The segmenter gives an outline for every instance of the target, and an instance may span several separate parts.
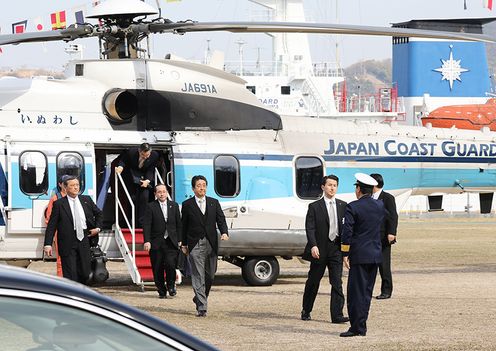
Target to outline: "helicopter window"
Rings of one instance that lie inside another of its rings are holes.
[[[57,179],[59,179],[64,175],[68,175],[77,177],[79,181],[80,185],[80,190],[81,194],[84,191],[85,187],[84,164],[84,160],[82,155],[76,152],[61,152],[57,157]]]
[[[256,86],[246,86],[246,89],[250,91],[254,94],[256,94]]]
[[[324,174],[324,170],[322,162],[318,157],[298,157],[295,162],[296,188],[297,196],[303,199],[316,199],[320,198],[322,194],[321,181]]]
[[[291,87],[289,86],[281,86],[281,95],[290,95],[291,91]]]
[[[26,151],[19,156],[20,178],[20,188],[22,192],[28,195],[40,195],[46,193],[48,189],[48,164],[46,156],[42,152],[36,151]]]
[[[218,195],[222,197],[235,197],[239,194],[240,190],[240,171],[239,162],[236,157],[228,155],[218,155],[214,160],[214,178],[215,190]]]

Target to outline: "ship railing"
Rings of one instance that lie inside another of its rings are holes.
[[[327,62],[313,63],[311,67],[306,68],[303,63],[294,62],[290,63],[283,63],[279,61],[227,61],[224,65],[224,71],[240,76],[287,76],[294,73],[296,66],[299,75],[322,77],[343,77],[344,73],[337,63],[333,62]]]
[[[343,100],[338,97],[335,98],[335,102],[340,112],[360,112],[364,113],[368,112],[381,113],[389,112],[396,113],[401,116],[404,116],[405,112],[404,102],[402,97],[381,97],[380,94],[369,94],[361,96],[354,94],[344,100]]]

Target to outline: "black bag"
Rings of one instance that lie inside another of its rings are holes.
[[[102,283],[106,281],[109,277],[109,273],[106,267],[106,263],[108,260],[105,253],[101,249],[99,245],[97,245],[90,248],[91,256],[91,266],[90,279],[89,277],[90,282],[98,283]]]
[[[186,255],[181,251],[183,250],[179,250],[177,260],[176,268],[180,270],[184,270],[185,265],[186,261]]]

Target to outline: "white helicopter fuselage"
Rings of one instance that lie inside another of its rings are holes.
[[[102,100],[109,91],[115,89],[142,91],[154,90],[199,96],[219,97],[221,92],[224,99],[258,104],[247,90],[238,88],[244,81],[237,77],[206,66],[181,61],[161,60],[120,60],[71,61],[65,71],[66,79],[56,79],[52,77],[37,77],[30,79],[3,78],[0,82],[0,91],[2,95],[2,125],[9,126],[29,125],[38,128],[66,128],[66,123],[85,129],[102,129],[113,130],[111,123],[106,118],[102,118]],[[62,118],[61,122],[55,116]],[[22,106],[21,111],[18,106]]]
[[[438,192],[457,193],[464,191],[493,192],[495,188],[496,133],[489,132],[404,126],[371,122],[352,122],[321,118],[281,117],[274,128],[236,128],[236,123],[274,126],[274,113],[265,109],[251,92],[245,89],[243,80],[212,68],[179,61],[163,60],[111,60],[107,61],[75,61],[68,66],[66,79],[40,78],[28,79],[0,78],[0,136],[5,150],[1,156],[0,189],[3,201],[0,231],[0,260],[41,259],[45,225],[44,212],[57,178],[64,173],[79,175],[83,192],[93,197],[102,208],[111,228],[115,222],[108,183],[112,162],[125,148],[149,141],[160,153],[165,166],[161,174],[178,204],[192,196],[191,178],[199,173],[207,177],[209,184],[209,195],[219,199],[225,212],[232,239],[222,243],[221,254],[225,256],[290,256],[302,254],[305,243],[304,222],[307,206],[321,197],[320,181],[323,175],[334,174],[340,178],[338,197],[346,201],[354,201],[354,172],[381,173],[387,181],[387,190],[395,194],[399,209],[410,195]],[[112,233],[101,238],[101,243],[111,256],[118,256]],[[222,110],[227,104],[240,109]],[[200,104],[191,108],[189,102]],[[162,116],[169,124],[162,124]],[[143,110],[148,114],[140,117]]]

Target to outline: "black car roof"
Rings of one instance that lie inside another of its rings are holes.
[[[216,348],[185,332],[157,318],[134,307],[125,304],[99,293],[84,285],[68,280],[45,274],[24,269],[0,264],[0,288],[11,289],[42,293],[82,301],[124,316],[159,332],[196,350],[217,350]]]

